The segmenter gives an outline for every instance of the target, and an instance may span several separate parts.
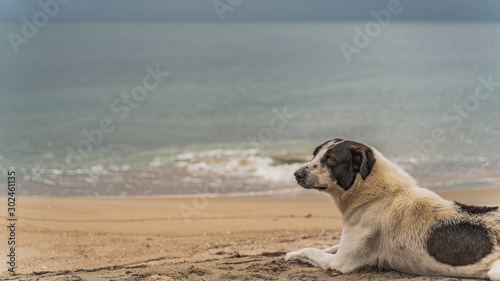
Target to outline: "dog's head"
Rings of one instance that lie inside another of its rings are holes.
[[[294,174],[298,184],[305,188],[309,189],[326,190],[337,187],[347,190],[354,184],[358,173],[364,181],[371,172],[376,161],[371,148],[363,144],[351,141],[339,139],[333,139],[322,144],[315,149],[313,153],[313,159],[304,165],[298,170]]]

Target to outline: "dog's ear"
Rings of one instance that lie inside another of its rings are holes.
[[[355,171],[360,173],[363,180],[367,179],[366,178],[371,172],[376,160],[373,154],[372,149],[367,146],[360,144],[356,144],[351,146],[352,160],[352,164]]]

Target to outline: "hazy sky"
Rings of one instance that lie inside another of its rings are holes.
[[[22,16],[31,20],[37,11],[44,11],[39,3],[48,3],[49,11],[55,11],[52,19],[65,20],[199,20],[227,21],[248,20],[310,20],[314,21],[337,20],[372,20],[371,10],[377,12],[387,8],[388,4],[399,5],[402,9],[400,13],[394,15],[392,20],[427,20],[434,21],[438,20],[457,21],[500,21],[500,0],[494,0],[356,0],[207,0],[70,0],[0,0],[0,20],[21,20]],[[68,3],[54,5],[55,1]]]

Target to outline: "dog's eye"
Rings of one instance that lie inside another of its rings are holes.
[[[328,158],[327,157],[327,162],[330,164],[334,163],[334,158],[332,157]]]

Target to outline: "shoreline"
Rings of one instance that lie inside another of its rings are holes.
[[[134,183],[128,186],[116,183],[106,186],[97,184],[87,187],[69,188],[63,185],[71,185],[70,182],[65,182],[62,186],[45,184],[41,182],[27,181],[21,181],[17,183],[19,187],[18,195],[24,197],[92,198],[199,198],[203,197],[214,198],[237,198],[241,197],[248,198],[279,198],[284,197],[298,198],[303,196],[308,197],[322,197],[305,193],[302,188],[298,186],[292,178],[285,180],[258,180],[250,176],[241,177],[237,176],[231,177],[217,174],[216,178],[205,175],[195,179],[184,174],[180,176],[188,178],[189,182],[179,182],[179,175],[173,182],[162,180],[148,179],[146,174],[131,172],[129,180]],[[450,175],[444,174],[438,178],[422,179],[418,180],[420,186],[438,192],[446,190],[457,190],[493,188],[500,185],[500,170],[494,169],[467,174]],[[0,194],[7,194],[7,185],[0,182]],[[293,174],[293,168],[285,174]],[[132,176],[140,174],[139,178]]]
[[[173,199],[220,198],[234,199],[253,198],[316,198],[329,197],[323,193],[317,192],[316,194],[300,187],[296,187],[294,188],[280,189],[265,191],[257,191],[226,193],[203,193],[201,192],[197,194],[170,194],[148,195],[101,195],[97,196],[93,195],[67,196],[35,195],[20,195],[24,198],[71,198],[75,199],[79,198],[96,199]],[[437,180],[433,181],[425,181],[419,186],[430,190],[439,194],[441,193],[445,194],[457,192],[478,192],[485,191],[487,192],[498,187],[500,183],[500,178],[493,177],[482,180],[457,181],[462,185],[463,184],[474,182],[489,182],[488,185],[476,187],[454,188],[438,188],[443,186],[447,186],[448,182]],[[0,189],[5,188],[5,185],[0,184]],[[428,185],[432,182],[436,185]]]

